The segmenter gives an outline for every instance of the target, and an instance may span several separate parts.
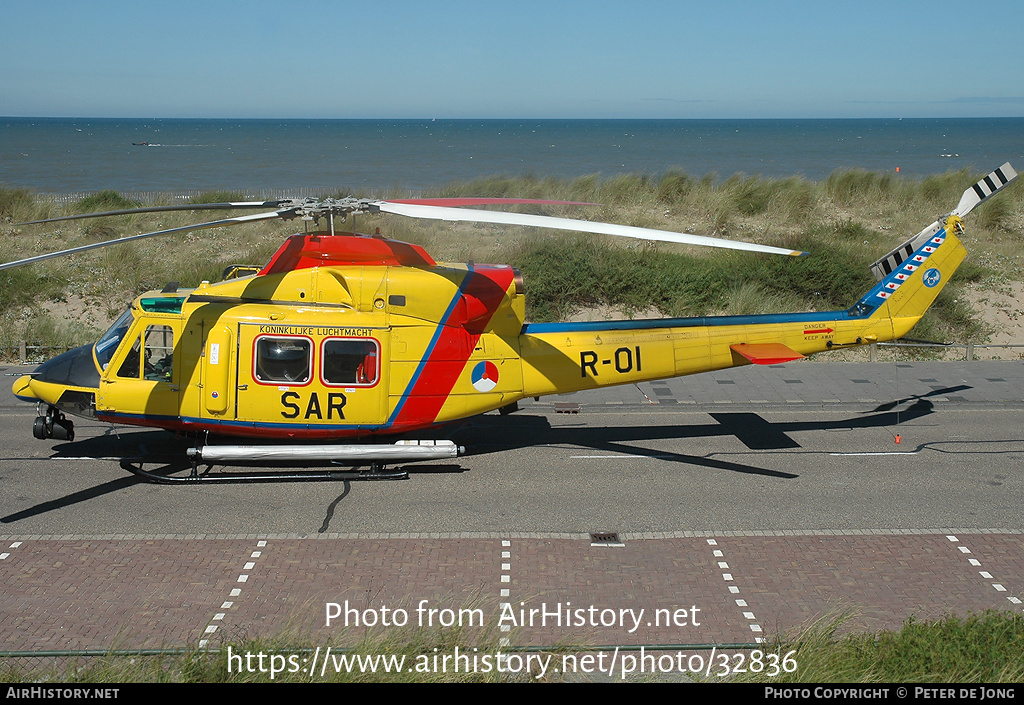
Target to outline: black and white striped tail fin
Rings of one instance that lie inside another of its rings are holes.
[[[1006,186],[1017,177],[1017,173],[1008,162],[982,179],[973,186],[965,191],[958,205],[952,214],[962,217],[968,214],[971,210]]]
[[[957,207],[951,214],[960,217],[965,216],[975,207],[1005,187],[1017,177],[1017,173],[1008,162],[986,176],[970,188],[965,191]],[[922,246],[944,226],[945,218],[940,221],[936,221],[870,266],[875,277],[879,281],[898,268],[902,263]]]

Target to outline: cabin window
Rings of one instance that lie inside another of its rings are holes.
[[[256,343],[255,379],[262,383],[277,383],[304,384],[310,380],[312,345],[310,340],[302,338],[280,337],[260,337]]]
[[[146,380],[171,382],[173,367],[173,329],[166,325],[152,325],[147,327],[145,335],[145,354],[143,360],[143,375]]]
[[[377,382],[379,375],[379,347],[376,341],[369,339],[329,339],[324,342],[322,358],[322,374],[324,383],[338,385],[372,385]]]
[[[173,329],[166,325],[152,325],[147,327],[143,336],[135,339],[131,349],[118,369],[117,376],[123,378],[170,382],[173,369]]]

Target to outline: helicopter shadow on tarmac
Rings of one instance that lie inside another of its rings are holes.
[[[660,460],[726,471],[795,480],[799,475],[709,457],[635,446],[637,442],[673,439],[692,439],[733,436],[752,450],[773,450],[799,448],[799,444],[787,434],[794,432],[898,427],[899,424],[928,416],[934,412],[934,404],[924,397],[943,395],[965,390],[969,386],[959,385],[881,404],[865,414],[838,420],[785,421],[771,422],[754,412],[709,412],[717,424],[682,424],[619,426],[552,426],[546,417],[514,414],[506,416],[484,415],[468,421],[455,437],[457,442],[466,446],[468,455],[481,455],[540,445],[588,448],[595,451],[653,457]],[[496,436],[504,440],[495,443]]]
[[[528,414],[484,415],[468,420],[451,429],[453,440],[466,447],[466,456],[488,455],[539,445],[588,448],[596,451],[654,457],[684,465],[788,480],[797,479],[800,475],[709,457],[635,446],[639,442],[673,439],[694,439],[733,436],[753,450],[791,449],[801,446],[787,434],[801,431],[878,428],[890,428],[934,413],[934,404],[925,397],[962,391],[970,387],[959,385],[884,403],[867,412],[845,419],[771,422],[754,412],[709,412],[717,424],[674,424],[627,426],[552,426],[548,417]],[[160,464],[153,473],[169,475],[187,470],[192,466],[183,451],[195,441],[155,430],[140,430],[113,436],[109,433],[55,446],[52,458],[82,457],[120,459],[121,463],[137,461],[142,453],[148,462]],[[146,482],[137,476],[124,476],[0,517],[0,524],[8,524],[83,502]],[[446,463],[435,465],[417,465],[408,467],[417,475],[460,473],[467,469],[461,465]],[[350,493],[348,481],[340,499]]]

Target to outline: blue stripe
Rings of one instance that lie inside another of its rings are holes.
[[[851,320],[866,318],[871,313],[852,308],[847,310],[819,312],[722,316],[614,321],[535,323],[523,325],[522,334],[558,333],[566,332],[628,330],[697,327],[748,325],[757,324]]]
[[[430,358],[440,336],[455,307],[462,296],[474,271],[473,265],[468,263],[466,273],[454,297],[450,302],[435,331],[405,391],[399,400],[393,412],[384,427],[391,427],[400,413]]]

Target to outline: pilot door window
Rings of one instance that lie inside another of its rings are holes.
[[[118,369],[117,376],[123,378],[170,382],[172,377],[173,367],[173,329],[165,325],[152,325],[147,327],[144,334],[136,339],[130,351]]]
[[[257,382],[265,384],[287,384],[302,385],[309,382],[312,358],[312,341],[304,338],[278,337],[263,336],[257,339],[255,346],[255,354],[254,375]]]
[[[322,377],[325,384],[343,386],[373,386],[379,379],[379,347],[376,341],[371,339],[329,339],[324,341],[321,354]]]

